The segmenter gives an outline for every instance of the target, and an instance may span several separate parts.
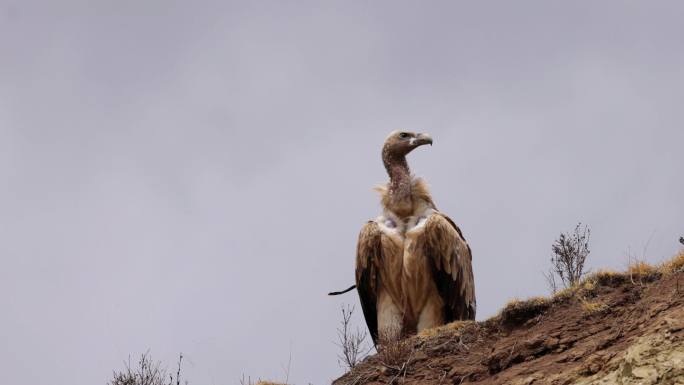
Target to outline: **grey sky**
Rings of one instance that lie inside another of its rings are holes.
[[[473,249],[479,320],[494,314],[508,299],[547,293],[541,271],[548,267],[550,244],[559,233],[582,221],[592,226],[591,267],[624,268],[630,252],[655,262],[674,253],[684,229],[684,153],[684,4],[674,1],[380,2],[37,2],[0,0],[0,337],[1,382],[16,385],[53,384],[104,384],[124,359],[150,349],[154,357],[172,364],[181,350],[186,356],[185,374],[192,384],[236,384],[241,374],[281,379],[291,351],[291,382],[323,384],[340,374],[334,343],[340,303],[358,303],[355,294],[327,299],[325,292],[352,284],[356,236],[363,222],[379,213],[378,199],[370,188],[386,179],[379,157],[381,142],[391,129],[408,129],[432,133],[436,144],[410,154],[411,169],[430,183],[438,207],[460,224]]]

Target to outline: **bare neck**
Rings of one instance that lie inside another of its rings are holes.
[[[388,154],[383,154],[383,162],[390,178],[389,189],[389,193],[390,201],[393,206],[411,206],[411,177],[408,164],[404,156],[392,156]]]

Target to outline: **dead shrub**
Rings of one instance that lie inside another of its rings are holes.
[[[340,322],[340,326],[337,330],[338,338],[337,346],[342,350],[338,356],[338,360],[340,364],[345,366],[350,370],[354,368],[370,351],[372,348],[368,347],[365,342],[367,336],[366,332],[358,328],[352,331],[351,324],[351,320],[355,307],[347,305],[341,307],[342,319]]]
[[[176,373],[167,373],[165,369],[161,367],[161,363],[152,361],[149,351],[142,354],[138,362],[137,367],[132,367],[130,361],[124,362],[125,370],[118,372],[114,370],[113,379],[107,384],[112,385],[180,385],[181,381],[181,367],[183,356],[182,354],[179,355],[178,366]],[[187,385],[187,381],[184,382]]]
[[[561,287],[568,288],[578,284],[585,274],[584,267],[587,257],[590,253],[589,242],[591,232],[588,226],[578,223],[573,232],[569,234],[561,233],[559,237],[552,245],[552,255],[551,260],[552,266],[548,274],[544,274],[552,293],[556,293]]]

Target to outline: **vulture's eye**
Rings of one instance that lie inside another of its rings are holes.
[[[399,136],[401,139],[405,139],[409,137],[409,134],[405,132],[403,132],[399,134]]]

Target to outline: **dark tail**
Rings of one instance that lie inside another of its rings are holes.
[[[352,286],[342,291],[332,292],[328,293],[329,296],[331,296],[343,294],[348,292],[356,288],[356,285],[352,285]]]

